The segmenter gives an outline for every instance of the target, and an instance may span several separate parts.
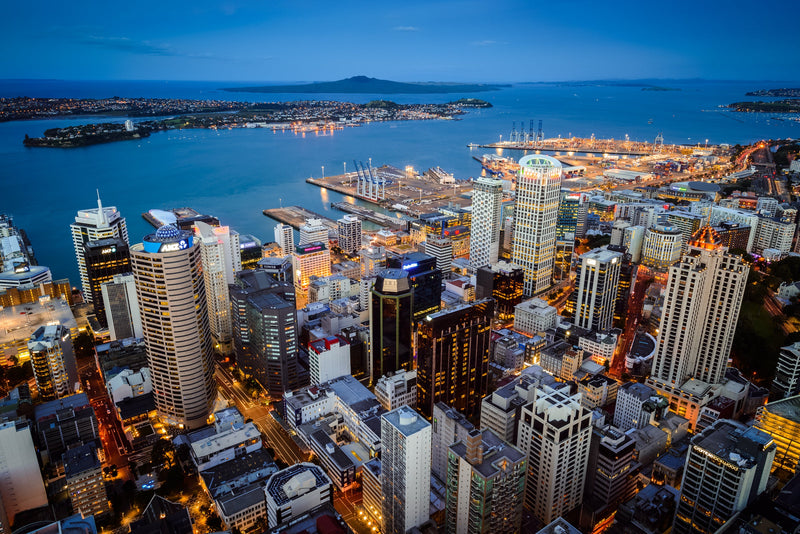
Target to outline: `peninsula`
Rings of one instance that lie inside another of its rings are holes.
[[[780,100],[769,102],[762,101],[746,102],[736,102],[729,105],[728,107],[737,112],[751,112],[774,113],[800,113],[800,99],[793,99],[788,99]]]
[[[301,93],[362,94],[438,94],[483,92],[497,90],[510,85],[445,83],[433,82],[423,82],[409,83],[378,79],[365,76],[355,76],[346,79],[328,82],[319,82],[295,85],[274,85],[225,88],[224,91],[235,92],[272,93]]]

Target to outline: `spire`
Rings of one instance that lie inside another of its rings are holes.
[[[107,226],[108,224],[102,204],[99,193],[99,189],[96,189],[97,195],[98,212],[97,219],[97,223],[98,227]]]
[[[707,225],[697,230],[693,236],[688,241],[688,246],[710,250],[716,249],[722,246],[722,240],[717,232],[712,227]]]

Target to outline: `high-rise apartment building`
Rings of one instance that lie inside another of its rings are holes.
[[[501,222],[501,205],[503,193],[503,181],[498,179],[482,177],[473,182],[472,211],[472,220],[470,230],[470,263],[475,269],[496,263],[499,255]]]
[[[578,229],[579,225],[582,200],[582,196],[568,191],[562,191],[560,195],[560,199],[557,218],[556,235],[556,249],[555,268],[557,276],[560,279],[569,274],[573,252],[575,247],[575,240],[578,236]]]
[[[106,320],[111,340],[124,339],[132,337],[142,338],[143,334],[141,317],[136,292],[135,279],[132,273],[115,275],[111,280],[101,284],[101,292]]]
[[[632,381],[624,383],[618,390],[614,413],[613,423],[615,427],[625,432],[631,429],[639,429],[647,427],[655,421],[666,407],[666,399],[660,397],[654,389],[642,383]]]
[[[683,243],[683,235],[678,228],[658,225],[654,227],[647,229],[644,234],[644,239],[641,256],[641,263],[646,266],[656,270],[665,271],[669,270],[670,266],[680,259]]]
[[[387,269],[402,269],[407,273],[410,285],[413,291],[413,321],[421,321],[429,314],[437,312],[441,307],[442,279],[442,273],[437,267],[436,258],[427,254],[414,252],[396,256],[387,256]]]
[[[449,446],[446,487],[445,532],[455,534],[478,532],[489,532],[499,534],[514,534],[520,531],[525,491],[526,458],[523,452],[500,439],[490,430],[473,429],[465,439]]]
[[[776,451],[775,441],[766,433],[730,420],[720,420],[693,437],[684,469],[681,491],[672,531],[676,534],[713,534],[738,512],[743,509],[765,490]]]
[[[591,412],[582,406],[579,395],[570,395],[568,389],[554,389],[548,386],[543,386],[534,390],[533,401],[522,409],[519,425],[517,447],[528,456],[528,469],[525,505],[542,523],[548,523],[559,516],[563,516],[581,504],[591,439]]]
[[[370,384],[374,384],[379,378],[388,373],[402,369],[409,370],[413,368],[412,337],[412,308],[413,304],[412,291],[407,272],[401,269],[386,269],[379,274],[371,291],[369,311],[370,325],[370,357],[369,368]]]
[[[313,242],[305,244],[300,244],[296,246],[292,257],[294,273],[294,283],[299,293],[306,294],[310,283],[311,276],[322,277],[326,277],[331,275],[331,260],[330,251],[327,246],[328,242],[327,240],[323,242]]]
[[[414,336],[417,366],[417,409],[427,417],[432,417],[434,406],[437,402],[443,402],[469,417],[478,415],[481,400],[488,390],[488,371],[490,355],[491,325],[494,313],[494,300],[484,299],[473,303],[452,307],[430,315],[418,323]]]
[[[239,239],[239,234],[226,226],[219,226],[213,227],[203,222],[195,222],[195,235],[197,239],[197,244],[200,248],[208,311],[209,325],[212,336],[223,352],[229,352],[232,338],[232,329],[231,310],[228,285],[233,283],[235,274],[242,270],[242,266]]]
[[[757,254],[763,254],[766,249],[775,249],[785,254],[791,251],[793,238],[795,234],[796,226],[793,222],[786,222],[778,218],[759,216],[754,239],[752,251]]]
[[[70,226],[79,270],[84,298],[88,302],[92,301],[92,287],[89,279],[84,257],[84,243],[91,241],[112,238],[119,238],[128,243],[128,233],[125,218],[121,216],[116,207],[108,207],[104,208],[98,194],[98,207],[93,209],[79,210],[74,221]]]
[[[524,296],[529,297],[544,291],[552,285],[557,221],[561,183],[561,163],[553,157],[539,155],[524,156],[520,161],[520,169],[516,187],[515,219],[512,258],[513,263],[522,267],[524,271]]]
[[[381,489],[383,497],[382,516],[382,531],[386,534],[403,534],[427,521],[430,516],[431,425],[410,407],[404,406],[381,415]]]
[[[36,450],[32,437],[31,429],[26,422],[5,421],[0,424],[0,534],[10,534],[16,513],[48,505],[47,496],[40,471]]]
[[[775,372],[775,376],[770,388],[770,398],[776,400],[800,394],[800,342],[795,342],[794,344],[782,347],[779,354]]]
[[[96,450],[93,445],[85,444],[65,451],[64,458],[65,481],[74,513],[79,513],[84,517],[97,516],[109,512],[109,502],[102,470],[102,465],[97,455]]]
[[[47,401],[58,399],[73,394],[75,385],[78,381],[77,365],[69,329],[59,324],[41,326],[34,332],[27,344],[30,356],[37,388],[41,399]]]
[[[329,243],[329,233],[327,228],[321,219],[311,218],[313,219],[307,219],[304,224],[300,226],[299,233],[299,245],[306,245],[312,243],[318,242],[323,244],[327,247]]]
[[[605,331],[611,328],[618,289],[618,285],[623,254],[602,248],[593,250],[581,255],[577,273],[575,290],[570,297],[575,301],[574,307],[575,311],[574,324],[581,328],[597,331]]]
[[[102,326],[107,326],[105,306],[102,296],[102,284],[111,280],[117,275],[131,272],[130,257],[127,242],[119,238],[108,238],[84,243],[84,261],[91,290],[91,299],[96,317]]]
[[[294,236],[294,232],[292,227],[286,224],[278,223],[274,229],[274,233],[275,241],[280,248],[284,256],[291,255],[295,247]]]
[[[354,215],[345,215],[337,221],[338,231],[338,246],[344,252],[351,255],[356,254],[361,249],[362,235],[362,226],[361,219]]]
[[[208,317],[200,247],[194,243],[193,232],[180,230],[170,225],[164,225],[152,234],[145,236],[142,242],[131,247],[131,256],[153,389],[157,410],[162,417],[173,424],[194,428],[204,425],[212,410],[215,394],[213,352]]]
[[[428,235],[425,242],[424,248],[425,254],[432,256],[436,259],[436,267],[446,279],[451,271],[454,254],[453,253],[453,243],[450,237],[433,235]]]

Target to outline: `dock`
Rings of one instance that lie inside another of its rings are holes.
[[[298,230],[304,224],[306,219],[320,219],[322,223],[328,230],[330,235],[338,236],[338,225],[336,221],[307,209],[300,206],[289,206],[278,208],[264,209],[262,214],[279,222],[286,224]]]
[[[557,139],[546,139],[542,141],[530,141],[526,142],[504,141],[477,145],[482,148],[487,148],[532,151],[568,152],[578,152],[590,154],[605,154],[618,155],[641,156],[657,154],[663,149],[663,145],[653,143],[624,140],[584,138],[561,138]]]
[[[408,221],[394,217],[389,216],[375,211],[371,209],[345,202],[337,202],[331,204],[334,208],[344,212],[354,214],[368,221],[380,226],[397,230],[407,230],[408,226]]]

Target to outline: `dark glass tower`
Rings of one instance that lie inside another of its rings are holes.
[[[522,302],[524,273],[522,269],[503,262],[494,265],[482,267],[477,270],[476,299],[494,298],[499,319],[506,320],[513,318],[515,306]]]
[[[439,311],[441,307],[442,279],[442,273],[436,266],[436,258],[426,254],[417,252],[413,252],[398,256],[387,257],[387,269],[400,269],[407,272],[409,281],[414,294],[413,313],[414,322],[423,320],[427,315]]]
[[[103,283],[111,281],[115,275],[128,273],[132,271],[128,244],[121,238],[108,238],[84,243],[84,259],[88,278],[91,290],[91,300],[97,320],[105,327],[108,327],[101,287]]]
[[[378,275],[371,293],[370,311],[370,338],[371,356],[369,371],[371,385],[387,373],[402,369],[410,371],[413,367],[412,338],[412,312],[414,300],[408,274],[404,269],[386,269]]]

